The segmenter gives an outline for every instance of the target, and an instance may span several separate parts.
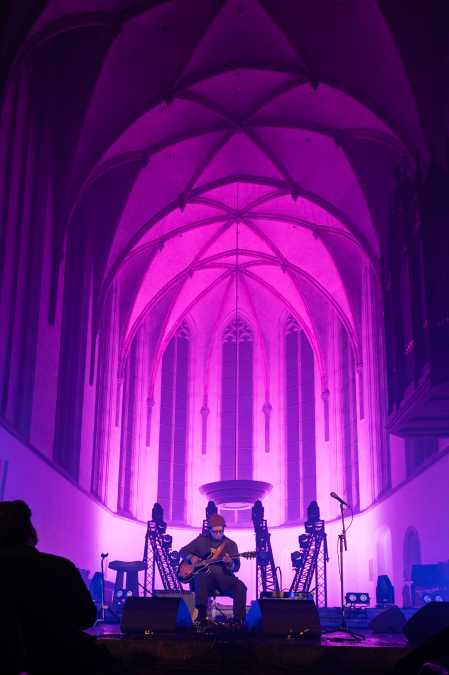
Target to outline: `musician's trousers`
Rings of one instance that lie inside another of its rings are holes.
[[[244,583],[235,576],[226,574],[220,570],[216,572],[210,567],[210,571],[201,573],[194,577],[195,604],[198,610],[198,617],[200,620],[205,618],[208,598],[216,592],[221,595],[233,598],[233,605],[234,619],[244,621],[246,614],[246,593],[247,589]]]

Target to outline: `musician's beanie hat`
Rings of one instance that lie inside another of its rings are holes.
[[[210,527],[216,527],[218,526],[225,527],[226,525],[224,518],[221,515],[217,514],[211,514],[213,515],[209,516],[208,521]]]

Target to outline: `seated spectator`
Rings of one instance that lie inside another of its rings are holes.
[[[82,632],[86,628],[92,626],[96,619],[96,607],[75,565],[65,558],[40,552],[36,548],[38,539],[36,531],[31,521],[31,510],[24,501],[0,502],[0,577],[7,596],[2,591],[2,623],[11,635],[9,647],[10,673],[20,669],[34,675],[60,675],[75,673],[94,674],[121,672],[108,652],[96,644],[95,639]]]

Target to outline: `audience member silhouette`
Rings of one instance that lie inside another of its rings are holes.
[[[121,672],[114,659],[89,636],[83,630],[93,625],[96,619],[96,607],[75,565],[65,558],[40,552],[36,547],[38,539],[36,531],[31,521],[31,510],[24,501],[0,502],[0,576],[3,588],[3,597],[0,630],[9,643],[3,653],[2,673],[26,671],[32,675],[96,674]]]

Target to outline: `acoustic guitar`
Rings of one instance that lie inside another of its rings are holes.
[[[189,583],[197,575],[207,570],[211,565],[224,562],[222,556],[212,552],[209,557],[205,559],[201,559],[196,556],[192,556],[192,562],[183,561],[178,565],[177,576],[178,580],[183,583]],[[230,556],[231,559],[235,559],[241,557],[247,559],[251,559],[256,557],[256,551],[249,551],[236,554]]]

